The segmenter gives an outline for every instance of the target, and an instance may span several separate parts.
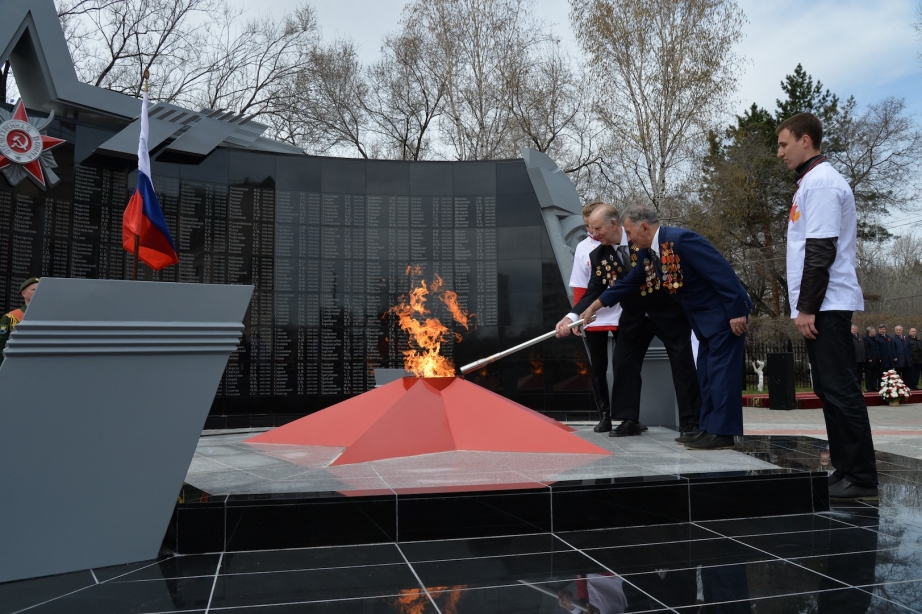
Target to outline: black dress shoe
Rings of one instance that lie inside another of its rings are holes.
[[[828,485],[831,486],[838,483],[843,479],[844,475],[836,470],[828,476]]]
[[[734,436],[726,436],[709,433],[695,440],[685,443],[685,448],[693,450],[712,450],[731,449],[735,447]]]
[[[643,424],[638,422],[639,427],[642,432],[644,431],[648,431],[649,430],[647,426]]]
[[[620,425],[619,425],[609,433],[609,437],[619,437],[640,435],[642,431],[638,422],[628,419],[622,421]]]
[[[875,501],[879,500],[879,492],[877,486],[865,487],[857,486],[853,484],[846,479],[843,479],[829,486],[829,494],[830,500],[839,501]]]
[[[606,413],[601,413],[601,418],[599,423],[593,428],[593,432],[599,433],[602,432],[609,432],[612,428],[612,424],[610,414]]]
[[[684,443],[697,440],[707,434],[705,431],[699,430],[698,425],[686,425],[681,427],[680,428],[680,436],[675,438],[675,442]]]

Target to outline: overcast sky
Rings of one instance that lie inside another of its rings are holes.
[[[918,59],[922,46],[912,26],[919,0],[737,0],[748,20],[743,29],[744,36],[737,50],[747,60],[733,107],[738,114],[754,102],[773,112],[776,100],[782,96],[779,84],[800,63],[811,76],[843,99],[854,94],[860,107],[890,96],[905,98],[908,106],[918,121],[922,122],[922,62]],[[397,29],[404,2],[397,0],[307,0],[317,11],[319,23],[326,38],[347,37],[359,43],[362,61],[371,62],[378,58],[382,36]],[[569,22],[569,4],[567,0],[535,0],[537,16],[550,25],[572,53],[579,53]],[[257,10],[270,10],[276,17],[300,4],[302,0],[259,0]],[[920,218],[921,214],[895,215],[894,223]]]
[[[780,94],[779,82],[801,62],[806,71],[842,98],[854,94],[861,105],[892,95],[905,98],[915,113],[922,115],[922,68],[918,56],[922,46],[912,27],[918,0],[737,0],[747,19],[738,52],[748,60],[734,107],[738,112],[754,102],[773,111]],[[363,61],[374,61],[379,55],[380,40],[384,34],[397,29],[404,2],[397,0],[308,0],[317,12],[325,37],[347,36],[359,43]],[[570,28],[568,0],[535,0],[537,16],[550,25],[572,52],[579,53]],[[258,5],[270,10],[277,16],[299,4],[300,0],[260,0]]]

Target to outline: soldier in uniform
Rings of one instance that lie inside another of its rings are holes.
[[[19,290],[25,304],[21,307],[13,310],[7,313],[0,318],[0,363],[3,359],[2,352],[13,329],[24,317],[26,309],[30,303],[40,278],[36,277],[32,277],[24,281],[20,286]]]

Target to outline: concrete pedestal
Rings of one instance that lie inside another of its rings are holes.
[[[0,582],[156,558],[179,492],[228,358],[238,344],[253,287],[102,280],[42,278],[25,318],[11,334],[0,370],[0,493]]]

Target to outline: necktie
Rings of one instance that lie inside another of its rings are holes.
[[[628,254],[628,250],[627,246],[621,245],[617,249],[617,253],[620,260],[624,268],[628,268],[630,260]]]

